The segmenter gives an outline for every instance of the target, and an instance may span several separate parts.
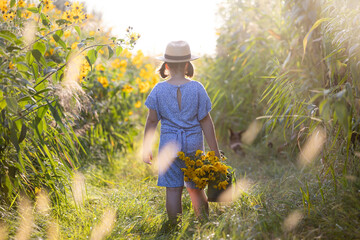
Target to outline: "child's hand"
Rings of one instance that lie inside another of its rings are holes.
[[[148,155],[144,155],[143,158],[143,162],[147,163],[147,164],[151,165],[153,163],[151,161],[153,157],[151,151]]]

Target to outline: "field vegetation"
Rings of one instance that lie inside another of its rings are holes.
[[[217,56],[205,56],[195,62],[196,79],[204,84],[212,100],[213,108],[211,112],[220,146],[235,171],[234,200],[230,203],[211,203],[209,220],[205,221],[196,220],[187,191],[183,193],[183,217],[181,227],[172,231],[166,230],[165,190],[156,186],[157,165],[150,167],[141,162],[140,156],[143,131],[147,110],[143,103],[152,87],[159,81],[155,62],[135,47],[142,36],[130,27],[124,30],[123,36],[112,36],[111,30],[101,24],[101,18],[95,13],[88,13],[83,2],[47,1],[0,0],[0,239],[265,239],[360,239],[360,170],[359,166],[360,120],[359,92],[360,70],[360,6],[356,0],[290,0],[262,1],[226,0],[219,7],[218,13],[222,20],[222,25],[218,30]],[[230,149],[229,130],[244,131],[241,152],[236,154]]]

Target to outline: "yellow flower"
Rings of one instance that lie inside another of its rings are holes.
[[[128,49],[124,49],[121,54],[121,56],[128,58],[131,58],[132,54],[131,53]]]
[[[70,7],[72,5],[67,1],[63,4],[67,7]]]
[[[27,19],[31,17],[32,14],[33,13],[27,10],[26,11],[21,13],[21,17]]]
[[[104,54],[104,51],[105,50],[101,49],[98,51],[100,54]]]
[[[139,76],[140,74],[140,78],[141,76],[143,79],[150,80],[151,76],[152,78],[152,73],[147,71],[143,68],[140,70]]]
[[[4,20],[7,21],[7,20],[12,21],[16,15],[15,16],[14,12],[11,11],[3,15]]]
[[[0,10],[1,10],[3,14],[7,12],[8,10],[8,1],[6,0],[0,0]]]
[[[78,44],[78,42],[74,42],[73,44],[72,42],[71,49],[76,49]]]
[[[203,164],[204,163],[200,160],[197,160],[196,162],[196,166],[201,167]]]
[[[64,33],[64,37],[66,38],[70,36],[71,35],[71,31],[70,30],[66,30]]]
[[[184,152],[180,152],[182,151],[178,152],[178,155],[179,159],[184,160],[185,156]]]
[[[127,93],[131,93],[133,91],[133,87],[131,85],[127,84],[125,84],[122,90],[123,91]]]
[[[226,181],[219,182],[218,187],[220,189],[226,189],[226,187],[228,184],[229,183],[225,180]]]
[[[142,82],[138,84],[140,92],[141,93],[145,93],[149,91],[150,90],[150,86],[149,82]]]
[[[85,18],[85,14],[84,16],[83,12],[79,11],[80,12],[74,12],[73,10],[72,14],[72,18],[75,24],[76,23],[82,23],[82,22]]]
[[[78,2],[74,2],[71,7],[72,11],[74,12],[78,12],[82,11],[83,7],[84,9],[82,2],[81,4]]]
[[[26,5],[26,4],[24,0],[19,0],[17,4],[18,7],[25,7]]]
[[[105,71],[105,67],[101,64],[99,64],[96,66],[96,70],[99,71]]]
[[[9,64],[8,68],[10,69],[14,69],[15,67],[15,65],[11,62],[9,62]]]
[[[203,155],[203,151],[201,150],[197,150],[195,155],[196,157],[201,155],[202,153]]]
[[[95,31],[90,31],[89,34],[90,36],[94,36],[95,35]]]
[[[62,16],[62,19],[64,19],[71,22],[73,21],[72,14],[72,12],[68,10],[69,11],[64,12]]]
[[[135,108],[140,108],[142,103],[140,102],[142,101],[137,101],[135,104]]]
[[[109,83],[106,77],[102,76],[100,78],[99,76],[97,80],[104,86],[102,87],[106,88],[109,84]]]
[[[130,111],[128,112],[129,116],[133,115],[133,113],[134,112]]]

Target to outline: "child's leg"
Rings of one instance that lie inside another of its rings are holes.
[[[201,219],[205,217],[207,218],[209,214],[209,208],[208,204],[207,197],[203,189],[199,189],[187,188],[188,191],[193,205],[196,216],[200,218]]]
[[[182,213],[182,206],[181,199],[182,195],[183,187],[167,187],[166,190],[166,208],[167,212],[170,222],[174,224],[178,223],[178,218]]]

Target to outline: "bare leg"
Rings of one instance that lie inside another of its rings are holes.
[[[190,196],[195,213],[198,218],[203,219],[208,217],[209,215],[209,208],[208,204],[207,197],[203,189],[197,189],[187,188],[188,191]]]
[[[181,199],[182,195],[183,187],[167,187],[166,190],[166,208],[169,219],[169,221],[173,224],[175,224],[179,222],[179,217],[181,216],[182,212],[182,206]]]

